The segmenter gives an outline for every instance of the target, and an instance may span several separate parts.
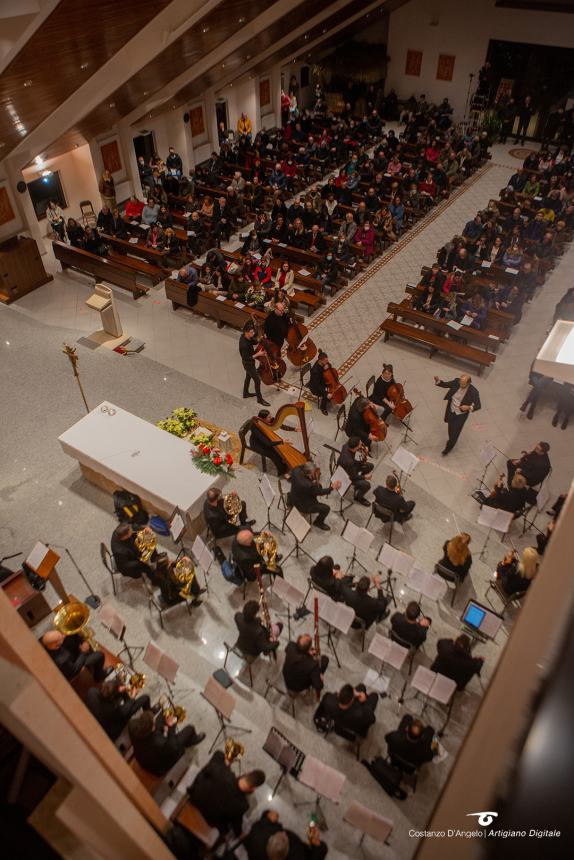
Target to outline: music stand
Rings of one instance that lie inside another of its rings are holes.
[[[358,526],[350,520],[346,520],[341,536],[344,540],[353,546],[353,553],[351,557],[347,557],[349,563],[349,570],[352,570],[355,564],[359,565],[368,574],[368,569],[357,557],[357,548],[366,553],[374,539],[374,534],[367,529]]]
[[[420,461],[418,457],[400,445],[394,453],[391,459],[392,461],[400,470],[399,481],[402,490],[404,491],[408,479],[414,471]],[[403,474],[406,476],[403,482]]]
[[[347,472],[341,466],[337,466],[331,477],[331,483],[339,481],[341,485],[336,491],[339,497],[339,509],[335,512],[344,519],[344,512],[353,505],[353,501],[345,501],[344,496],[351,486],[352,482]]]
[[[276,495],[276,493],[266,473],[264,474],[259,481],[259,489],[267,508],[267,518],[262,530],[266,529],[273,526],[279,530],[279,527],[272,523],[270,516],[270,510]]]
[[[167,685],[169,698],[173,700],[173,688],[179,668],[179,664],[163,651],[150,639],[145,650],[142,661],[163,678]]]
[[[246,734],[251,733],[251,729],[231,724],[230,720],[235,708],[236,701],[232,694],[227,691],[213,676],[210,676],[204,689],[201,694],[214,709],[218,717],[220,728],[209,750],[210,755],[222,734],[225,742],[227,739],[227,732],[232,730],[235,735],[239,732]]]
[[[314,565],[316,563],[315,559],[307,552],[301,544],[312,528],[308,522],[294,506],[284,520],[295,538],[295,545],[283,559],[283,565],[294,552],[297,559],[301,551]]]
[[[367,835],[378,842],[388,845],[390,836],[394,825],[392,821],[377,813],[357,801],[353,801],[347,809],[344,815],[343,820],[361,832],[361,837],[358,845],[361,847],[365,838]]]
[[[209,593],[209,578],[208,574],[210,567],[214,560],[214,556],[210,549],[199,534],[195,538],[192,546],[191,553],[196,563],[203,573],[205,585],[208,595]]]
[[[341,792],[346,780],[345,775],[325,764],[311,755],[306,755],[299,776],[299,782],[315,792],[314,813],[317,819],[317,825],[320,830],[327,830],[328,828],[321,806],[321,798],[324,797],[337,805],[340,801]],[[294,803],[295,807],[307,805],[308,802]]]
[[[278,730],[273,725],[269,731],[266,741],[263,746],[263,750],[269,754],[279,765],[281,769],[280,775],[271,793],[271,799],[275,796],[284,777],[289,773],[297,779],[305,758],[305,753],[291,742]]]
[[[492,446],[488,440],[487,440],[481,450],[480,455],[481,462],[483,463],[483,471],[481,476],[479,477],[477,490],[479,490],[483,487],[487,488],[485,481],[487,471],[496,456],[496,449]]]
[[[127,662],[130,668],[135,672],[134,661],[144,652],[144,647],[137,645],[131,645],[125,640],[126,624],[110,603],[104,603],[100,609],[99,619],[103,626],[122,644],[122,648],[117,655],[118,659],[123,662],[121,658],[124,653],[127,655]]]
[[[455,681],[439,673],[436,673],[423,666],[418,666],[411,681],[411,687],[424,695],[424,702],[421,714],[421,718],[423,716],[430,700],[446,706],[448,705],[446,719],[441,729],[437,732],[438,736],[442,736],[450,719],[454,700],[454,693],[456,692],[457,686]]]
[[[304,603],[304,597],[303,592],[298,589],[281,577],[275,577],[273,593],[279,597],[287,606],[287,615],[288,633],[289,641],[291,638],[291,609],[297,610]]]
[[[430,574],[415,567],[414,566],[406,581],[406,586],[420,595],[418,601],[421,605],[423,596],[438,603],[445,595],[447,590],[447,585],[441,577],[435,574]]]
[[[386,596],[393,601],[396,608],[397,604],[393,584],[397,577],[392,575],[394,571],[404,576],[408,576],[413,568],[415,561],[413,557],[402,551],[395,548],[389,543],[384,543],[380,550],[377,560],[387,568],[387,577],[382,586]]]
[[[528,521],[528,511],[524,513],[523,523],[522,536],[533,527],[540,531],[535,524],[535,521],[539,513],[543,513],[550,498],[550,493],[546,480],[544,480],[536,496],[536,503],[532,506],[534,509],[534,513],[532,519]]]
[[[318,599],[318,603],[319,619],[327,625],[327,634],[322,637],[327,639],[328,646],[333,653],[338,667],[341,667],[334,641],[333,630],[336,630],[341,633],[347,634],[355,618],[355,614],[353,609],[345,604],[336,602],[330,598],[327,594],[313,589],[308,595],[306,601],[306,606],[310,611],[314,611],[314,601],[315,595]]]
[[[410,426],[411,417],[414,412],[416,405],[415,405],[405,419],[398,419],[405,429],[404,430],[401,442],[404,443],[408,441],[412,441],[416,445],[418,445],[417,441],[414,438],[414,432]],[[413,438],[409,439],[409,433]]]
[[[381,676],[383,672],[385,663],[400,672],[409,654],[409,649],[404,647],[385,636],[377,632],[374,636],[369,646],[368,653],[371,654],[381,661],[381,666],[378,675]]]
[[[499,531],[504,537],[508,532],[513,519],[513,513],[499,509],[484,505],[481,509],[477,521],[479,525],[488,527],[487,535],[479,557],[481,561],[484,559],[492,530]]]
[[[176,561],[186,552],[183,539],[186,529],[186,525],[184,517],[180,509],[176,506],[168,521],[168,525],[171,537],[174,543],[179,544],[180,549]]]

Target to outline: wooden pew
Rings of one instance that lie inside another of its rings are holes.
[[[196,305],[190,308],[187,304],[187,286],[174,279],[165,279],[165,286],[166,297],[171,301],[174,310],[181,306],[186,307],[191,311],[199,315],[206,316],[216,320],[218,328],[222,328],[226,324],[241,331],[246,323],[254,316],[259,322],[263,323],[268,313],[249,307],[238,308],[233,300],[228,299],[220,300],[215,296],[206,292],[199,293]]]
[[[59,241],[53,240],[52,245],[55,258],[60,262],[63,270],[70,268],[92,276],[97,281],[102,281],[110,283],[132,292],[134,300],[149,292],[149,288],[137,282],[137,277],[140,273],[138,269],[128,266],[119,258],[107,259]]]
[[[496,335],[502,341],[508,340],[515,322],[514,317],[510,314],[493,308],[489,308],[487,314],[487,324],[486,333]],[[406,290],[407,294],[421,293],[423,289],[420,283],[417,286],[407,285]]]
[[[138,243],[133,243],[127,240],[112,236],[108,234],[102,233],[101,235],[105,242],[113,248],[126,254],[155,264],[161,267],[165,265],[165,259],[169,252],[161,249],[149,247],[138,237]]]
[[[295,304],[303,304],[307,309],[310,314],[326,301],[322,295],[323,287],[322,283],[316,278],[310,275],[306,276],[300,274],[300,267],[293,266],[295,277],[295,283],[299,283],[311,292],[300,290],[296,290],[294,295],[291,300]],[[237,261],[242,257],[240,248],[237,248],[231,252],[221,251],[226,260]],[[274,274],[280,268],[281,262],[272,256],[270,263],[271,268]]]
[[[412,308],[409,299],[405,299],[399,304],[390,302],[387,307],[387,312],[396,320],[405,320],[441,335],[449,337],[491,352],[496,352],[500,342],[498,336],[464,325],[456,329],[443,320],[436,319],[430,314]]]
[[[175,814],[174,820],[185,828],[208,848],[212,848],[219,837],[219,832],[216,828],[212,828],[205,819],[200,811],[187,799],[183,805]]]
[[[429,358],[432,358],[435,353],[440,352],[450,355],[459,360],[467,361],[478,365],[479,369],[478,373],[481,375],[484,368],[489,366],[495,361],[495,354],[450,340],[439,334],[423,329],[416,328],[412,325],[399,322],[390,317],[380,325],[380,330],[384,332],[384,339],[386,343],[392,336],[397,336],[429,347]]]

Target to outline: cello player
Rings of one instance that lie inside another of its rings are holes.
[[[389,415],[395,408],[394,404],[387,396],[390,387],[395,383],[393,371],[393,366],[390,364],[383,364],[382,371],[380,375],[377,379],[370,397],[372,403],[380,408],[376,410],[385,421]]]
[[[328,405],[330,400],[330,396],[323,372],[328,368],[329,364],[328,354],[320,350],[317,356],[317,360],[311,370],[309,382],[309,390],[319,398],[319,408],[324,415],[328,415]]]

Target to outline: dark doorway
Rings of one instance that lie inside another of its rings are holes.
[[[217,100],[215,106],[217,122],[218,130],[220,127],[221,123],[223,123],[224,128],[228,130],[228,106],[226,100]]]
[[[133,144],[137,159],[142,156],[146,164],[148,164],[150,160],[156,152],[153,132],[148,132],[133,138]]]

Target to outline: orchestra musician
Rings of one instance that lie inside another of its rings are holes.
[[[245,324],[239,343],[239,350],[245,374],[243,389],[243,398],[253,397],[257,397],[257,402],[264,406],[271,405],[263,399],[261,391],[261,380],[255,362],[255,358],[259,358],[265,355],[264,351],[255,340],[255,328],[253,322],[249,322]],[[253,380],[255,388],[255,393],[251,393],[249,390],[251,380]]]
[[[166,554],[162,554],[157,563],[155,571],[154,584],[159,587],[163,601],[169,606],[175,605],[185,600],[180,593],[184,586],[178,579],[175,573],[176,560],[169,560]],[[195,576],[188,591],[193,598],[188,605],[195,608],[201,605],[202,601],[198,598],[207,591],[200,587],[197,576]],[[183,556],[178,559],[180,561],[186,560],[192,563],[188,556]]]
[[[531,452],[522,452],[521,458],[507,460],[508,479],[508,483],[512,484],[512,479],[515,473],[523,475],[530,487],[535,487],[542,483],[549,473],[551,469],[551,465],[548,453],[550,449],[550,445],[544,441],[540,441]]]
[[[418,647],[426,641],[428,630],[432,622],[430,618],[423,615],[419,603],[412,601],[407,604],[405,613],[395,612],[391,618],[390,622],[392,631],[401,639],[413,646]]]
[[[65,635],[57,630],[50,630],[43,635],[41,639],[43,645],[56,665],[67,679],[71,681],[77,676],[84,667],[88,668],[95,682],[103,681],[113,671],[113,667],[104,668],[105,656],[101,650],[92,650],[89,643],[79,634]]]
[[[352,575],[344,574],[341,569],[340,565],[336,564],[331,556],[326,555],[320,558],[310,570],[310,577],[313,583],[321,590],[325,592],[335,601],[341,600],[341,591],[343,583],[350,583],[354,580]]]
[[[510,551],[496,567],[495,579],[499,581],[504,591],[508,594],[526,591],[537,572],[541,559],[535,547],[525,547],[522,552],[522,558],[519,560],[515,550]]]
[[[311,369],[308,389],[319,398],[319,408],[324,415],[328,415],[328,405],[331,398],[324,375],[324,370],[328,369],[329,363],[328,355],[322,351],[318,351],[317,360]]]
[[[391,386],[395,384],[393,372],[393,366],[390,364],[383,364],[382,371],[380,375],[377,379],[370,397],[371,402],[377,406],[383,408],[378,410],[381,418],[385,421],[389,415],[395,409],[395,404],[387,398],[388,391]]]
[[[366,419],[365,415],[368,411],[370,406],[374,412],[374,407],[369,399],[359,394],[355,399],[350,406],[347,419],[345,426],[345,432],[349,438],[353,437],[357,437],[366,447],[370,451],[372,441],[376,441],[379,437],[376,433],[372,432],[372,428]],[[384,428],[384,421],[382,425]]]
[[[86,706],[113,742],[118,739],[122,733],[129,720],[140,710],[150,710],[150,697],[146,693],[137,697],[137,688],[121,683],[118,678],[114,680],[106,681],[99,687],[94,686],[89,689],[86,695]]]
[[[447,401],[446,406],[444,420],[448,428],[448,440],[441,454],[445,456],[454,448],[470,413],[477,411],[481,408],[481,403],[478,390],[473,386],[470,374],[462,374],[459,378],[448,381],[442,381],[438,376],[434,376],[434,383],[439,387],[448,389],[444,399]]]
[[[439,750],[435,738],[435,731],[431,725],[424,726],[421,721],[408,714],[404,714],[397,729],[386,734],[385,738],[391,763],[395,763],[393,757],[397,757],[396,763],[398,767],[403,762],[407,762],[416,768],[432,760]]]
[[[155,550],[150,559],[153,565],[141,561],[141,554],[134,543],[138,534],[129,523],[120,523],[114,531],[111,540],[111,551],[118,571],[125,576],[132,578],[140,578],[144,574],[153,579],[153,571],[158,555]],[[153,534],[148,526],[143,530]]]
[[[356,619],[351,626],[356,627],[360,626],[357,620],[363,621],[366,629],[370,628],[373,623],[378,623],[388,616],[389,612],[387,608],[389,602],[382,590],[380,577],[376,575],[371,578],[363,575],[356,583],[344,583],[341,590],[341,600],[355,611]],[[372,585],[376,588],[376,596],[372,596],[368,593]]]
[[[222,491],[218,487],[213,487],[207,491],[205,500],[203,506],[203,513],[204,519],[215,539],[222,539],[236,534],[242,527],[255,525],[255,519],[247,520],[246,502],[242,501],[239,516],[239,524],[236,525],[230,522],[229,516],[225,510]],[[235,491],[231,491],[236,495]]]
[[[253,421],[250,431],[249,447],[264,457],[269,458],[275,465],[278,477],[285,475],[288,471],[287,465],[275,448],[278,443],[271,442],[257,426]],[[273,417],[267,408],[259,411],[257,417],[267,424],[271,425],[274,421]],[[290,430],[291,428],[286,427],[282,429]]]
[[[407,501],[402,494],[400,485],[396,476],[393,474],[387,476],[385,486],[380,486],[374,489],[374,495],[377,503],[393,512],[395,520],[400,523],[404,523],[412,517],[412,513],[416,504],[414,501]]]
[[[303,513],[316,513],[317,515],[312,524],[327,532],[331,527],[326,524],[325,520],[330,511],[330,507],[319,501],[319,497],[327,495],[334,489],[338,489],[341,485],[339,481],[332,481],[327,488],[323,488],[320,483],[320,470],[311,461],[293,469],[291,476],[291,489],[288,495],[288,504],[293,506]]]
[[[274,306],[270,313],[266,317],[264,325],[264,330],[266,337],[281,349],[286,339],[290,323],[284,304],[281,302],[275,302]]]
[[[328,847],[321,839],[320,831],[316,826],[311,828],[308,835],[309,842],[305,843],[298,835],[291,830],[285,828],[279,821],[279,813],[272,809],[263,812],[261,816],[252,826],[245,840],[244,845],[248,860],[290,860],[322,860],[327,856]]]
[[[329,664],[329,658],[325,655],[321,655],[318,659],[313,646],[312,637],[308,634],[301,634],[296,641],[290,641],[287,645],[285,651],[285,659],[282,672],[287,689],[293,692],[302,692],[311,688],[319,694],[323,687],[323,676]]]
[[[193,726],[189,725],[180,730],[177,729],[177,719],[175,715],[165,716],[162,710],[155,717],[152,710],[145,710],[131,719],[128,725],[128,729],[133,748],[134,756],[138,764],[147,771],[157,776],[163,776],[171,769],[184,753],[187,748],[201,743],[205,738],[205,732],[197,733]]]
[[[245,603],[242,611],[235,613],[234,619],[238,631],[237,648],[241,653],[255,658],[262,654],[267,654],[277,650],[279,643],[278,639],[283,626],[280,622],[271,625],[271,630],[267,628],[259,618],[260,604],[255,600],[250,600]]]
[[[217,828],[222,836],[226,836],[231,827],[236,836],[241,836],[243,817],[249,808],[248,796],[265,783],[265,773],[257,769],[238,776],[234,773],[222,750],[216,750],[209,761],[199,772],[187,790],[191,804],[196,807],[211,827]],[[194,846],[194,852],[188,856],[198,856]]]
[[[259,565],[263,576],[268,573],[274,577],[277,576],[283,577],[283,573],[278,564],[271,570],[266,564],[259,552],[255,543],[254,537],[254,533],[249,529],[244,528],[235,535],[231,548],[231,555],[234,562],[240,570],[246,580],[253,583],[257,578],[255,570],[255,566]],[[281,558],[281,556],[279,553],[276,558],[278,562]]]
[[[515,513],[523,509],[528,499],[529,491],[528,485],[525,477],[520,472],[516,472],[513,477],[509,487],[505,486],[504,475],[500,475],[488,497],[481,491],[477,491],[472,495],[480,504]]]
[[[367,695],[365,684],[360,684],[353,688],[351,684],[346,684],[336,693],[326,693],[320,703],[315,716],[322,716],[334,721],[335,726],[352,731],[365,738],[369,728],[376,721],[375,712],[379,698],[379,694],[375,692]]]
[[[341,466],[350,478],[354,489],[354,500],[363,505],[369,507],[369,502],[365,499],[365,495],[369,490],[371,486],[370,481],[374,467],[373,463],[367,461],[366,457],[368,452],[366,446],[361,442],[359,438],[352,436],[343,446],[337,462],[337,466]],[[357,461],[357,456],[362,458]]]

